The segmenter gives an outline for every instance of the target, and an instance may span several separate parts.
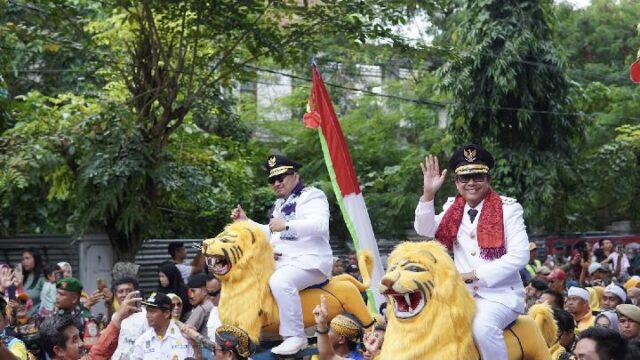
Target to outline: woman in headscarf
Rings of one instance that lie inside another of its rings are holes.
[[[61,268],[62,272],[62,278],[66,278],[74,276],[73,275],[72,268],[69,262],[59,262],[57,265]]]
[[[596,316],[595,321],[595,327],[601,327],[608,328],[618,332],[618,316],[616,312],[612,311],[604,311]]]
[[[172,311],[172,319],[178,321],[182,321],[183,319],[181,318],[182,314],[182,310],[183,304],[182,299],[177,295],[173,293],[168,293],[167,295],[172,301],[173,306]]]
[[[173,293],[179,296],[182,300],[183,307],[182,308],[182,319],[190,311],[192,307],[189,301],[188,294],[188,290],[182,278],[182,276],[179,270],[174,263],[170,261],[166,261],[159,265],[159,285],[157,291],[166,294]]]

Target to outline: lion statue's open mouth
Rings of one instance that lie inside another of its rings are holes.
[[[393,310],[396,317],[400,319],[406,319],[414,317],[422,311],[426,304],[426,296],[420,291],[414,291],[409,293],[399,294],[392,291],[385,294],[393,298]]]
[[[224,256],[220,255],[215,255],[211,256],[207,256],[207,265],[212,272],[216,275],[224,275],[228,273],[231,269],[232,265],[228,258]]]

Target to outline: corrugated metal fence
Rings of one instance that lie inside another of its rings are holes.
[[[0,239],[0,262],[9,264],[12,266],[18,264],[21,260],[22,249],[29,247],[33,247],[40,250],[44,264],[53,263],[57,263],[63,261],[70,262],[74,274],[77,275],[79,270],[79,246],[77,242],[72,242],[71,238],[66,236],[57,236],[43,235],[41,236],[22,236]]]
[[[0,263],[8,263],[14,265],[20,262],[22,249],[28,247],[34,247],[40,250],[44,263],[56,263],[62,261],[67,261],[72,265],[74,276],[79,277],[79,242],[73,242],[69,236],[57,236],[44,235],[40,236],[22,236],[0,239]],[[158,287],[158,264],[171,259],[167,250],[170,242],[177,241],[184,243],[188,253],[185,263],[190,263],[197,251],[190,244],[195,243],[201,244],[202,239],[150,239],[145,241],[136,256],[135,262],[141,266],[139,274],[140,287],[146,295]],[[345,259],[351,251],[343,240],[333,238],[331,242],[334,255]],[[380,251],[383,256],[389,253],[397,241],[379,240]]]
[[[203,239],[150,239],[145,241],[135,257],[135,263],[140,265],[139,278],[140,287],[144,293],[148,294],[150,292],[155,291],[158,285],[158,266],[163,262],[171,259],[168,253],[168,244],[175,241],[184,243],[187,250],[187,258],[184,263],[189,264],[195,255],[197,250],[191,247],[192,243],[201,243]]]

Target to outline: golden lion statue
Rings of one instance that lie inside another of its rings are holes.
[[[221,282],[221,295],[218,306],[221,324],[233,325],[246,330],[252,340],[258,342],[261,332],[278,335],[279,323],[278,305],[272,295],[268,282],[275,268],[272,247],[261,230],[256,226],[247,221],[239,221],[227,226],[224,231],[216,236],[203,242],[202,250],[207,258],[207,264],[212,272]],[[354,314],[367,327],[371,326],[373,319],[360,294],[369,287],[373,261],[371,254],[364,252],[359,260],[363,283],[349,275],[342,275],[334,277],[325,285],[320,288],[312,288],[304,290],[300,293],[305,328],[315,324],[312,312],[313,308],[319,303],[321,294],[326,296],[330,319],[344,311]]]
[[[388,269],[378,289],[388,298],[387,311],[388,324],[382,349],[379,358],[385,360],[395,359],[406,360],[414,359],[429,360],[478,360],[479,355],[472,338],[472,323],[475,313],[475,302],[468,291],[451,258],[442,245],[435,241],[427,242],[406,242],[397,246],[388,258]],[[536,311],[536,319],[529,316],[519,316],[515,324],[504,332],[510,359],[541,360],[550,360],[548,345],[537,324],[543,327],[545,335],[557,333],[557,329],[552,311]],[[549,308],[544,303],[536,308]]]

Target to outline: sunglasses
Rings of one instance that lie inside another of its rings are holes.
[[[487,181],[488,177],[488,174],[487,174],[479,173],[481,174],[477,174],[457,175],[455,180],[461,183],[468,183],[472,180],[477,183],[481,183]]]
[[[268,180],[269,184],[273,185],[274,184],[277,182],[281,182],[288,176],[293,174],[293,172],[287,172],[276,176],[270,177]]]

